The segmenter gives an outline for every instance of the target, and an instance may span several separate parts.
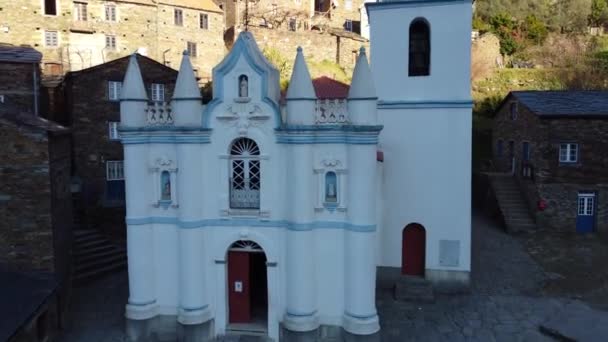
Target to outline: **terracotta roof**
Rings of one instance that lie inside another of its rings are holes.
[[[7,44],[2,43],[0,46],[0,62],[27,63],[39,63],[42,58],[42,54],[38,51],[31,47],[23,46],[18,46]]]
[[[608,91],[514,91],[510,94],[535,114],[542,118],[553,117],[557,118],[564,117],[608,117]]]
[[[140,4],[144,5],[155,6],[157,2],[161,4],[178,7],[182,7],[195,9],[200,10],[216,12],[222,12],[218,5],[212,0],[161,0],[157,1],[149,0],[116,0],[119,2]]]
[[[346,84],[331,78],[325,76],[321,76],[323,77],[316,78],[312,81],[315,92],[318,99],[345,99],[347,98],[350,86]]]

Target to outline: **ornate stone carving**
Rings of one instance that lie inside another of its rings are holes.
[[[172,115],[172,111],[169,103],[165,102],[154,102],[147,105],[146,109],[147,119],[147,124],[150,126],[173,126],[174,122]]]
[[[236,103],[227,108],[229,112],[216,118],[225,124],[236,128],[239,135],[243,136],[247,135],[248,130],[250,127],[257,126],[271,117],[268,114],[264,113],[259,105],[248,103]]]

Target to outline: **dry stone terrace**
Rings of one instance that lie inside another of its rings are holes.
[[[550,318],[576,308],[575,312],[592,312],[586,304],[578,300],[567,298],[567,291],[553,297],[544,294],[544,285],[556,275],[550,271],[545,271],[525,249],[531,245],[521,243],[527,236],[508,235],[493,221],[476,214],[473,219],[473,281],[470,293],[457,295],[437,295],[435,303],[421,304],[395,301],[392,290],[393,280],[399,273],[391,269],[380,269],[378,273],[377,304],[381,325],[380,333],[364,340],[389,342],[412,341],[510,341],[555,341],[553,337],[541,333],[540,326],[551,324]],[[75,289],[72,303],[72,324],[58,340],[67,342],[78,341],[108,342],[127,341],[124,332],[123,305],[126,301],[128,284],[126,273],[120,273],[80,288]],[[265,341],[259,337],[243,336],[228,336],[218,340],[225,341]],[[361,340],[350,336],[337,338],[329,336],[316,340],[331,342]],[[171,337],[159,336],[159,341],[171,341]],[[290,335],[291,339],[300,340],[297,336]]]

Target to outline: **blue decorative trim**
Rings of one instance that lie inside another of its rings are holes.
[[[350,313],[346,311],[344,313],[345,317],[346,316],[357,319],[369,319],[377,317],[377,313],[370,314],[364,315],[359,315]]]
[[[172,98],[171,101],[194,101],[192,100],[202,101],[202,97],[198,96],[200,97],[184,97]]]
[[[378,144],[378,136],[383,127],[382,125],[365,126],[355,125],[287,125],[275,130],[277,138],[277,143],[290,144]]]
[[[240,227],[245,226],[261,228],[281,228],[293,231],[308,231],[320,229],[339,229],[356,232],[372,232],[376,231],[376,225],[357,225],[346,222],[336,221],[315,221],[308,223],[295,223],[284,220],[266,221],[262,221],[255,219],[211,219],[192,221],[181,221],[176,217],[146,217],[142,218],[126,218],[126,222],[128,226],[132,226],[152,224],[166,224],[175,225],[180,228],[185,229],[193,229],[213,227]]]
[[[287,316],[298,317],[311,317],[317,314],[317,310],[315,310],[311,312],[293,312],[287,311],[286,314]]]
[[[323,204],[324,208],[325,208],[330,212],[334,212],[338,207],[338,203],[336,202],[324,202]]]
[[[398,8],[417,7],[423,6],[459,4],[471,4],[473,0],[404,0],[400,1],[385,1],[381,2],[365,3],[366,9],[369,15],[372,10],[385,10]]]
[[[378,109],[410,109],[433,108],[473,108],[473,100],[456,100],[454,101],[378,101]]]
[[[249,32],[242,32],[239,36],[232,48],[230,52],[221,63],[214,68],[213,73],[213,91],[214,97],[210,103],[206,106],[203,115],[202,127],[210,127],[210,121],[213,111],[223,102],[224,94],[224,78],[227,73],[234,68],[240,56],[243,55],[248,64],[253,70],[257,74],[261,77],[262,83],[262,101],[270,106],[273,110],[275,115],[276,127],[279,127],[282,121],[279,104],[270,97],[268,93],[268,85],[270,74],[270,67],[275,73],[276,81],[278,90],[278,70],[266,61],[268,70],[266,70],[256,63],[248,48],[247,43],[244,39],[254,39]]]
[[[126,145],[131,144],[148,144],[152,143],[169,144],[195,144],[210,143],[210,135],[213,130],[197,127],[182,127],[178,126],[156,127],[128,127],[120,126],[119,130],[122,143]]]
[[[200,307],[180,307],[180,309],[188,312],[199,311],[201,311],[207,309],[209,305],[208,306],[207,304]]]
[[[127,126],[119,125],[118,130],[121,133],[136,133],[159,132],[191,133],[204,133],[209,134],[214,130],[207,128],[196,127],[186,126],[145,126],[141,127],[137,126]]]
[[[309,97],[311,98],[303,97],[295,97],[293,98],[286,98],[287,101],[316,101],[317,99],[318,98]]]
[[[123,98],[125,99],[120,99],[117,101],[116,102],[149,102],[148,99],[144,99],[128,98]]]
[[[378,99],[378,97],[358,97],[352,98],[348,97],[347,100],[350,101],[377,101]]]
[[[128,303],[129,305],[136,306],[143,306],[155,304],[157,302],[156,299],[151,301],[145,302],[133,302],[129,300]]]

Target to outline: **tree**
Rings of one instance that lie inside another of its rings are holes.
[[[588,24],[588,19],[591,13],[591,0],[556,0],[553,6],[555,25],[563,32],[585,32]]]
[[[526,33],[526,38],[532,41],[538,45],[542,44],[547,37],[548,33],[547,27],[546,27],[545,23],[540,20],[534,15],[528,15],[525,20],[524,25],[524,29]]]
[[[608,0],[592,0],[591,8],[591,12],[589,16],[589,24],[593,26],[598,27],[605,25],[608,21]]]

